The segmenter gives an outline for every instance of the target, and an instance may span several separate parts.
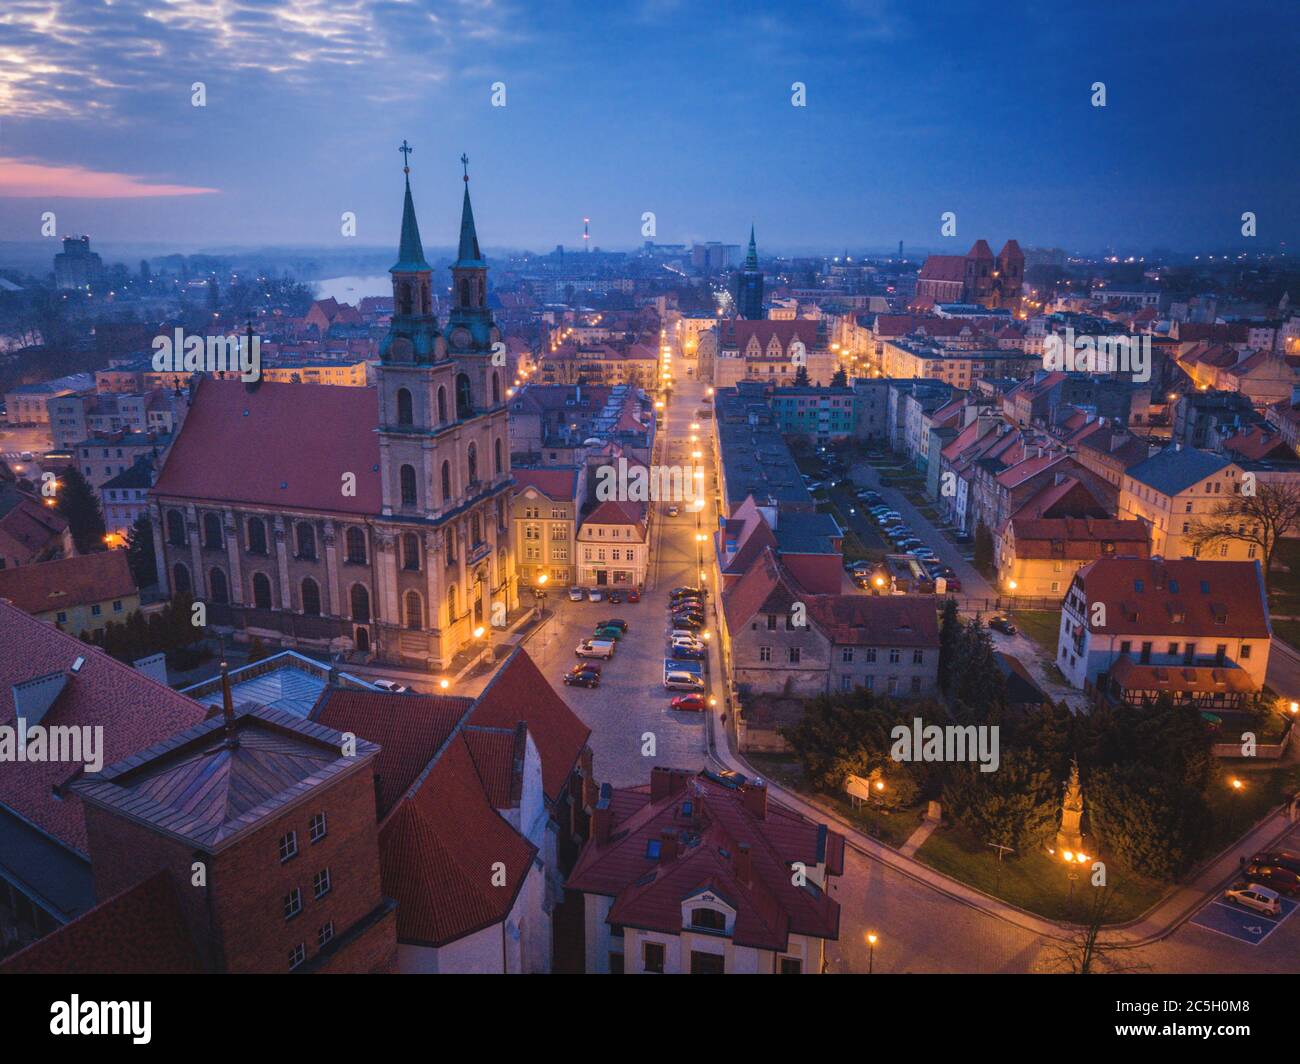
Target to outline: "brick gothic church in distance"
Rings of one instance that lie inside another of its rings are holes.
[[[395,315],[381,347],[377,389],[200,378],[193,389],[190,413],[150,497],[159,583],[207,603],[209,624],[271,645],[368,653],[382,661],[441,671],[474,639],[474,629],[519,605],[510,532],[510,469],[504,365],[494,365],[493,347],[502,339],[487,305],[487,265],[480,252],[465,172],[458,255],[452,272],[452,306],[443,330],[432,310],[432,268],[424,258],[407,168],[398,262],[391,269]]]

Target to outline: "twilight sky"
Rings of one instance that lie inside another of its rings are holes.
[[[450,244],[458,218],[461,151],[468,152],[480,239],[493,247],[580,247],[583,215],[590,215],[593,245],[621,249],[641,243],[642,212],[655,212],[658,242],[718,239],[742,244],[752,219],[764,251],[910,244],[963,253],[976,237],[1095,250],[1294,248],[1299,240],[1300,22],[1290,4],[1273,0],[1054,3],[845,0],[775,4],[752,0],[510,3],[488,0],[5,0],[0,8],[0,240],[38,240],[41,212],[55,210],[60,233],[88,231],[94,240],[214,245],[384,245],[397,241],[402,138],[414,145],[412,181],[426,246]],[[939,238],[941,212],[957,212],[957,239]],[[1240,215],[1257,212],[1258,240],[1242,241]],[[340,236],[341,212],[357,212],[356,241]],[[206,83],[207,107],[191,107],[191,83]],[[791,106],[792,82],[806,83],[807,107]],[[1092,82],[1106,83],[1107,107],[1091,106]],[[492,83],[505,82],[506,107],[492,107]]]

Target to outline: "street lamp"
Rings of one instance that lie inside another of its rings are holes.
[[[480,625],[473,630],[473,635],[476,640],[483,640],[481,647],[480,658],[480,664],[487,649],[490,644],[490,637],[483,638],[488,635],[488,629],[484,626]]]
[[[874,964],[874,947],[878,940],[877,934],[873,931],[868,931],[865,936],[869,946],[869,970],[868,974],[873,974]]]
[[[1236,812],[1237,801],[1231,800],[1229,804],[1229,827],[1230,835],[1235,830]],[[1237,777],[1233,777],[1230,781],[1233,795],[1238,795],[1242,792],[1244,785],[1243,781]]]
[[[449,681],[444,678],[439,681],[439,685],[440,689],[445,690],[449,688]]]

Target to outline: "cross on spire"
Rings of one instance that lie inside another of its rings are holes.
[[[409,175],[410,170],[409,165],[409,155],[413,150],[404,139],[402,144],[398,149],[404,156],[404,163],[403,172]]]
[[[467,170],[468,164],[468,156],[463,152],[460,158],[464,171],[463,181],[468,182],[468,174]]]

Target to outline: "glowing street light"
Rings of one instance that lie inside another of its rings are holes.
[[[873,974],[874,964],[874,948],[878,940],[878,935],[873,931],[868,931],[865,936],[869,947],[869,970],[868,974]]]

